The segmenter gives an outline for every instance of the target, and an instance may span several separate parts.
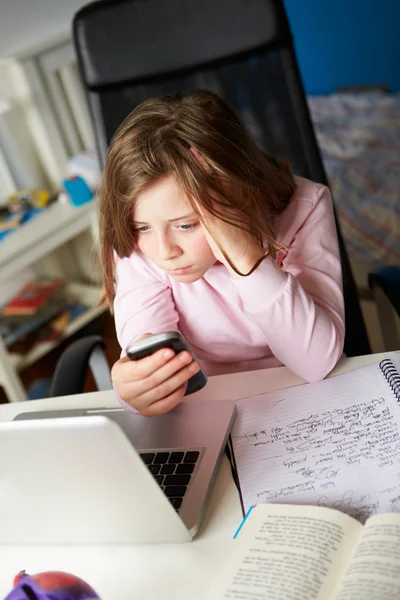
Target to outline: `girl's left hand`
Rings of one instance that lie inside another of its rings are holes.
[[[230,265],[219,248],[222,248],[232,264],[238,271],[244,275],[250,272],[258,260],[260,260],[265,254],[264,249],[257,244],[251,236],[241,229],[223,221],[210,213],[200,209],[200,213],[202,213],[201,223],[202,229],[216,259],[223,264],[228,270],[232,278],[239,278],[240,276]],[[206,163],[197,149],[191,146],[190,150],[202,168],[207,169]]]
[[[219,248],[222,248],[234,267],[241,273],[245,275],[253,268],[256,263],[265,253],[264,249],[255,242],[252,237],[242,230],[208,213],[201,223],[203,231],[216,259],[222,263],[228,270],[232,278],[236,278],[241,277],[232,268]]]

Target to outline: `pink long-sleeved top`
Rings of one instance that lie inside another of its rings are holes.
[[[116,260],[116,296],[114,306],[117,336],[123,350],[131,340],[145,333],[159,333],[169,331],[180,331],[190,345],[206,374],[213,375],[252,370],[285,365],[302,378],[311,382],[321,380],[331,371],[342,354],[344,338],[344,309],[340,260],[330,192],[327,187],[302,178],[296,178],[297,188],[288,206],[275,222],[276,239],[288,250],[279,252],[275,261],[268,256],[250,276],[232,280],[227,270],[220,262],[213,265],[200,280],[186,284],[177,281],[137,251],[129,257]]]

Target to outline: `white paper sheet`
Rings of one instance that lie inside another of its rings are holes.
[[[238,413],[232,433],[232,437],[245,511],[252,505],[264,502],[310,504],[334,507],[347,513],[364,522],[369,515],[381,512],[400,512],[400,407],[377,364],[313,384],[309,384],[241,400],[237,403]]]

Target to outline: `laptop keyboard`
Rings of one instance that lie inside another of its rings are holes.
[[[149,451],[138,453],[171,503],[174,508],[179,511],[196,465],[199,461],[200,452],[196,450],[188,451],[163,451],[153,452]]]

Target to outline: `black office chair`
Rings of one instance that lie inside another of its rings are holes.
[[[138,0],[99,0],[84,7],[75,14],[73,26],[75,44],[83,82],[87,92],[100,160],[104,165],[108,145],[116,129],[133,108],[148,98],[196,88],[206,88],[214,91],[234,106],[264,152],[289,159],[295,173],[327,185],[327,179],[314,133],[295,54],[289,25],[282,0]],[[370,348],[354,281],[338,223],[337,222],[343,276],[346,322],[345,352],[349,356],[368,354]]]

